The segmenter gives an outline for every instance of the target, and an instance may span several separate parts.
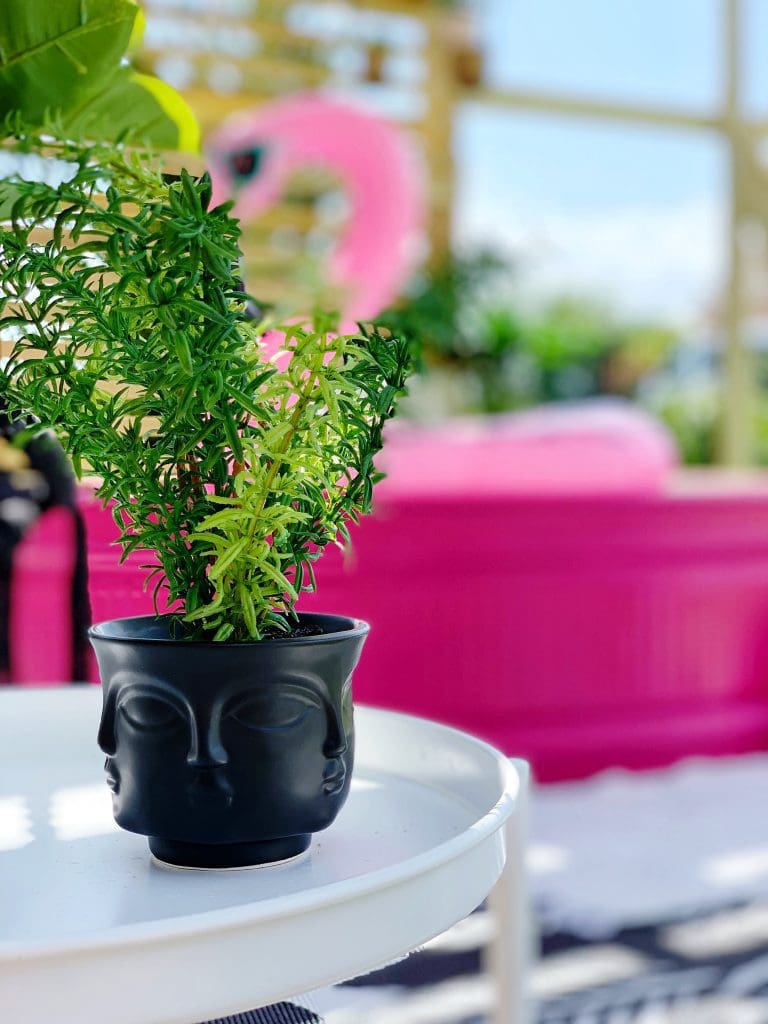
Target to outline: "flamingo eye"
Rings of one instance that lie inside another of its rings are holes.
[[[257,146],[252,148],[230,154],[229,159],[230,168],[234,178],[241,182],[249,180],[258,174],[262,165],[265,152],[262,147]]]

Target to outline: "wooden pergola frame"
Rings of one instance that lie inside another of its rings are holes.
[[[746,344],[744,327],[747,311],[745,297],[745,259],[740,242],[741,228],[750,222],[768,224],[768,177],[759,160],[758,147],[768,132],[768,121],[746,117],[742,104],[743,32],[743,0],[722,0],[723,71],[719,109],[710,115],[673,107],[635,105],[570,95],[520,90],[497,90],[480,87],[464,93],[462,99],[503,108],[561,116],[615,121],[623,123],[716,133],[725,145],[729,155],[727,269],[723,314],[723,325],[725,338],[723,402],[719,454],[724,463],[735,466],[752,464],[755,457],[755,379],[751,354]]]
[[[422,91],[426,104],[424,113],[408,124],[421,138],[431,179],[428,230],[434,260],[451,247],[454,192],[453,142],[456,104],[468,102],[515,111],[709,133],[719,138],[727,149],[729,161],[727,271],[723,296],[722,320],[725,342],[723,357],[724,380],[719,452],[721,461],[734,466],[752,464],[756,455],[755,406],[756,387],[752,356],[744,339],[747,312],[746,279],[750,255],[744,251],[742,227],[757,223],[768,227],[768,173],[761,164],[758,149],[768,135],[768,118],[750,118],[744,113],[741,89],[743,0],[721,0],[723,74],[717,110],[704,113],[670,105],[643,105],[570,94],[485,87],[480,77],[470,84],[462,84],[455,65],[456,20],[465,9],[461,3],[451,9],[433,0],[354,0],[357,7],[404,14],[419,20],[426,31],[423,51],[426,73]],[[251,89],[220,96],[201,84],[184,90],[204,126],[219,123],[224,116],[287,89],[314,87],[327,81],[330,72],[308,61],[258,55],[258,68],[269,70],[263,95]],[[274,0],[254,15],[210,15],[206,23],[250,27],[270,42],[302,42],[301,29],[285,27],[279,17],[291,0]],[[174,15],[189,22],[198,18],[178,8]],[[152,0],[146,0],[150,19],[156,9]],[[198,59],[202,68],[208,58],[204,55]],[[250,66],[248,60],[239,62],[242,69]]]

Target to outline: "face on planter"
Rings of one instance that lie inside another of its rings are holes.
[[[325,828],[334,819],[349,789],[352,758],[352,707],[349,683],[334,697],[320,678],[304,675],[272,680],[268,686],[255,686],[250,679],[231,679],[215,683],[215,699],[211,699],[210,682],[205,686],[176,686],[166,681],[119,671],[108,683],[98,741],[107,756],[105,765],[116,821],[126,829],[150,835],[167,835],[169,817],[173,820],[174,838],[196,842],[200,827],[215,828],[219,842],[244,842],[255,838],[276,838]]]

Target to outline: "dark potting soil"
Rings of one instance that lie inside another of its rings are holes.
[[[287,632],[274,628],[265,629],[261,635],[261,640],[285,640],[322,635],[324,631],[321,626],[314,624],[298,623]],[[173,616],[173,621],[170,627],[170,639],[176,639],[183,641],[197,638],[190,638],[186,632],[185,625],[181,620]],[[207,638],[203,638],[201,642],[210,642]]]
[[[271,630],[263,632],[263,638],[268,640],[283,639],[292,639],[311,636],[322,635],[323,631],[321,626],[305,624],[296,626],[289,632],[283,632],[276,630]]]

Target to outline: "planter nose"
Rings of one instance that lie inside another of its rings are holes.
[[[190,768],[199,770],[203,772],[208,772],[225,767],[228,763],[228,757],[223,747],[219,745],[212,746],[208,746],[201,748],[196,745],[191,749],[187,759],[187,763]]]
[[[187,763],[191,768],[206,771],[223,767],[228,764],[229,758],[219,736],[218,725],[214,718],[203,713],[198,713],[192,724],[191,741],[190,747],[187,757]]]

